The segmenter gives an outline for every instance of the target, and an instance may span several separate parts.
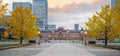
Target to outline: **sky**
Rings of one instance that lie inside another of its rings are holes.
[[[64,27],[66,29],[74,29],[74,24],[79,24],[79,28],[83,28],[81,27],[85,28],[86,26],[85,27],[85,22],[89,21],[88,20],[88,17],[91,17],[96,11],[100,11],[101,7],[102,6],[106,4],[110,4],[111,3],[110,0],[48,0],[48,8],[49,6],[48,13],[48,23],[51,24],[56,24],[58,28],[60,25],[60,27]],[[9,7],[8,5],[9,10],[7,11],[11,11],[12,9],[12,2],[31,2],[32,4],[32,0],[3,0],[4,3],[9,3]],[[7,14],[9,14],[8,12]]]

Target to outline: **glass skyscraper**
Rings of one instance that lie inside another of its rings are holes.
[[[111,7],[114,7],[116,4],[116,0],[111,0]]]
[[[111,7],[114,7],[116,4],[117,0],[111,0]],[[120,1],[120,0],[119,0],[119,1]]]
[[[32,10],[32,4],[29,2],[13,2],[13,10],[17,7],[15,6],[20,6],[27,7]]]
[[[37,20],[36,25],[41,27],[39,28],[42,30],[46,29],[45,28],[45,24],[46,26],[48,22],[47,23],[48,19],[48,4],[47,0],[33,0],[33,13],[37,18]]]
[[[74,30],[77,31],[79,31],[79,24],[75,24],[74,26]]]
[[[55,30],[56,30],[56,25],[49,25],[49,30],[52,30],[50,31]]]

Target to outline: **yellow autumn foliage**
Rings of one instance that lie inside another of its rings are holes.
[[[37,34],[38,36],[38,26],[35,25],[36,19],[37,18],[33,15],[31,10],[27,7],[24,8],[21,6],[17,7],[16,6],[15,11],[14,9],[11,13],[10,11],[11,17],[11,19],[10,17],[7,21],[9,25],[7,27],[8,30],[13,33],[14,37],[18,39],[20,39],[22,37],[25,39],[33,39]]]
[[[100,38],[104,38],[105,40],[105,45],[107,45],[107,41],[110,39],[113,39],[120,36],[120,30],[119,32],[120,26],[120,5],[119,7],[120,3],[120,0],[116,0],[117,2],[116,6],[114,8],[110,8],[110,6],[108,5],[103,6],[100,12],[96,12],[96,14],[95,14],[90,18],[88,19],[90,20],[86,23],[88,34],[93,37]]]
[[[9,36],[8,30],[7,32],[6,30],[3,34],[3,35],[4,38],[8,38]]]
[[[0,0],[0,25],[4,24],[4,20],[3,16],[5,15],[7,10],[7,5],[9,4],[4,4],[3,5],[2,0]]]

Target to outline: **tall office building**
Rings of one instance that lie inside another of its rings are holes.
[[[29,2],[13,2],[13,11],[16,7],[17,6],[27,7],[32,10],[32,4]]]
[[[49,28],[48,29],[52,31],[52,30],[56,30],[56,25],[49,25]]]
[[[79,31],[79,24],[75,24],[74,26],[74,30],[77,31]]]
[[[111,7],[114,7],[116,4],[116,0],[111,0]]]
[[[51,31],[56,30],[56,25],[45,25],[45,30],[50,30]]]
[[[114,7],[116,4],[117,0],[111,0],[111,7]],[[119,1],[120,1],[120,0],[119,0]]]
[[[40,26],[41,31],[42,30],[45,30],[45,25],[47,25],[48,21],[47,23],[48,19],[47,20],[48,16],[48,4],[47,0],[33,0],[33,13],[37,18],[37,20],[36,25]]]

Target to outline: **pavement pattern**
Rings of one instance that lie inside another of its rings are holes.
[[[40,53],[35,56],[94,56],[94,55],[84,50],[85,49],[78,48],[68,43],[57,43],[53,45]]]
[[[81,48],[87,51],[96,56],[120,56],[120,50],[111,49],[98,47],[87,45],[88,46],[84,46],[84,44],[76,43],[70,43],[73,45],[79,48]]]
[[[32,45],[23,47],[10,49],[6,50],[0,50],[0,56],[34,56],[38,53],[39,53],[45,49],[51,46],[52,45],[54,44],[52,43],[42,43],[42,44],[38,46],[39,45]]]
[[[11,49],[5,50],[0,50],[0,56],[120,56],[120,50],[109,49],[105,48],[96,47],[87,45],[88,46],[84,46],[84,44],[78,43],[42,43],[40,46],[36,45],[27,46],[18,48]]]

